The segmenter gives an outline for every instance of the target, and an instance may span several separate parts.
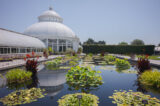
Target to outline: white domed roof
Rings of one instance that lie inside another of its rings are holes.
[[[25,34],[32,36],[37,37],[40,39],[47,39],[45,38],[51,39],[66,38],[70,38],[77,39],[77,38],[74,32],[69,28],[63,24],[62,25],[63,20],[56,12],[51,9],[53,8],[48,9],[50,10],[44,12],[43,14],[38,17],[39,21],[38,23],[32,25],[25,30],[24,33]]]
[[[69,28],[63,24],[55,22],[40,22],[35,24],[34,24],[27,28],[24,32],[25,34],[35,36],[33,37],[37,37],[41,39],[47,38],[51,39],[60,38],[64,38],[62,37],[67,38],[74,38],[76,37],[74,32]]]
[[[8,46],[6,47],[25,47],[40,48],[45,48],[45,44],[40,40],[37,38],[28,36],[23,34],[8,30],[0,28],[0,39],[1,37],[0,42],[0,46],[4,47]]]

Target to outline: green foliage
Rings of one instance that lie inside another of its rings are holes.
[[[82,49],[83,48],[79,47],[77,53],[82,53]]]
[[[74,94],[68,94],[64,96],[60,99],[58,100],[59,106],[79,106],[80,103],[80,106],[98,106],[99,100],[98,102],[99,98],[96,96],[91,94],[81,93],[76,93]],[[79,101],[78,97],[80,94],[82,97]]]
[[[4,78],[2,74],[0,74],[0,78],[4,79]]]
[[[55,59],[51,61],[47,61],[45,64],[47,69],[52,70],[58,69],[62,61],[59,59]]]
[[[115,62],[115,63],[117,70],[125,70],[130,68],[130,64],[127,60],[123,59],[119,59],[117,58]]]
[[[117,54],[146,54],[151,55],[155,52],[154,51],[155,46],[153,45],[145,45],[141,46],[131,45],[83,45],[83,52],[86,53],[91,53],[96,54],[104,52],[112,53]]]
[[[66,80],[67,82],[70,86],[75,88],[76,90],[81,89],[82,86],[82,88],[85,87],[83,88],[88,87],[97,87],[103,83],[102,81],[102,77],[98,74],[102,72],[98,71],[96,71],[91,69],[90,67],[83,67],[75,66],[77,67],[72,67],[68,72],[66,75]]]
[[[117,45],[128,45],[128,43],[126,42],[121,42]]]
[[[21,83],[31,79],[32,73],[21,69],[13,69],[9,71],[6,73],[7,82],[10,83]]]
[[[149,70],[147,71],[146,71],[140,75],[139,79],[140,83],[146,86],[157,88],[160,88],[160,72],[158,71],[153,71]]]
[[[91,57],[90,55],[92,54],[85,56],[84,61],[93,61],[92,55]]]
[[[105,57],[104,55],[104,60],[105,60],[107,64],[114,64],[116,57],[111,55],[106,55]]]
[[[48,47],[48,51],[50,55],[51,54],[55,52],[53,50],[52,47]]]
[[[3,98],[0,98],[0,102],[1,102],[5,105],[9,106],[18,105],[29,103],[36,101],[37,101],[38,98],[42,98],[44,97],[43,92],[45,91],[39,88],[30,88],[32,89],[21,90],[15,91],[11,93]],[[19,93],[19,95],[16,94]]]
[[[71,66],[76,66],[78,63],[75,61],[70,61],[69,64]]]
[[[160,100],[159,100],[156,98],[151,98],[150,95],[146,95],[140,92],[134,92],[131,90],[128,91],[128,92],[124,90],[125,91],[120,91],[122,90],[118,91],[116,89],[112,96],[109,96],[109,98],[111,98],[115,101],[112,101],[112,103],[117,104],[119,106],[159,106],[160,104]]]
[[[131,44],[132,45],[139,45],[137,46],[141,45],[144,45],[144,41],[143,41],[139,39],[136,39],[132,41]]]
[[[94,54],[90,53],[86,56],[88,56],[92,57],[93,55]]]

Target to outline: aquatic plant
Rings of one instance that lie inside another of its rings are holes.
[[[93,60],[92,56],[87,55],[86,57],[85,55],[84,61],[93,61]]]
[[[151,69],[150,62],[148,58],[148,55],[144,56],[139,56],[137,63],[137,67],[140,73],[145,72],[143,71],[147,70]]]
[[[118,57],[115,61],[115,63],[117,70],[125,70],[130,68],[131,66],[129,62],[125,59],[118,59]]]
[[[155,70],[156,71],[148,70],[144,72],[140,75],[138,81],[139,79],[140,83],[146,86],[157,88],[160,88],[160,72]]]
[[[81,88],[97,87],[103,83],[102,81],[102,77],[98,74],[102,72],[93,70],[89,67],[83,67],[75,66],[77,67],[72,67],[68,72],[66,75],[66,80],[69,85],[69,86],[73,87],[77,90]]]
[[[81,93],[76,93],[74,94],[68,94],[64,96],[60,99],[58,100],[59,106],[98,106],[99,100],[98,102],[99,98],[96,96],[91,94]]]
[[[6,73],[7,83],[21,83],[31,79],[32,73],[30,72],[24,71],[26,70],[18,69],[13,69],[11,70]]]
[[[70,61],[69,64],[71,66],[76,66],[78,62],[74,61]]]
[[[107,64],[112,65],[116,62],[115,61],[116,57],[111,55],[106,55],[105,57],[104,55],[104,60],[105,60]]]
[[[59,68],[62,61],[59,59],[55,59],[51,61],[47,61],[45,64],[47,69],[53,70],[51,69],[55,70],[53,69],[58,69]]]
[[[39,56],[38,58],[37,56],[35,60],[35,53],[33,52],[32,51],[32,55],[28,54],[26,54],[26,58],[24,60],[26,61],[26,65],[25,66],[27,71],[30,71],[34,74],[38,73],[37,72],[38,62]],[[31,58],[32,56],[32,60]]]
[[[38,98],[43,98],[44,96],[43,92],[45,91],[44,89],[36,88],[32,88],[30,89],[22,90],[18,90],[13,92],[2,98],[0,98],[0,103],[1,101],[4,105],[11,106],[19,105],[29,103],[36,101],[37,101]]]
[[[94,55],[91,53],[89,53],[88,56],[92,57]]]
[[[154,97],[155,98],[151,98],[151,97],[150,95],[146,95],[140,92],[134,92],[131,90],[127,91],[123,90],[118,91],[116,89],[112,96],[110,96],[108,97],[114,100],[113,102],[112,100],[112,103],[117,104],[119,106],[159,106],[160,104],[160,100]]]

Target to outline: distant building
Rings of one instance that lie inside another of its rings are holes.
[[[48,10],[43,13],[38,17],[39,21],[39,22],[32,25],[25,30],[24,33],[25,34],[35,37],[39,38],[41,40],[45,43],[46,47],[50,47],[55,51],[60,52],[64,52],[69,48],[74,49],[72,50],[77,51],[79,46],[79,39],[72,30],[63,24],[63,20],[52,8],[48,8],[50,9]]]
[[[160,54],[160,46],[156,46],[158,47],[155,47],[155,54]]]

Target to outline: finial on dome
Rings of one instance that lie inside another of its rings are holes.
[[[53,10],[53,9],[50,5],[49,10]]]

